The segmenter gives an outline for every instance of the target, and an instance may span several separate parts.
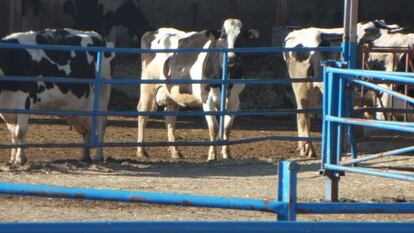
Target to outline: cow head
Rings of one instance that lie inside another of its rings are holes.
[[[384,30],[388,33],[395,33],[405,29],[395,24],[394,25],[390,25],[386,24],[383,20],[375,20],[365,23],[358,23],[357,27],[358,39],[358,44],[361,45],[367,43],[371,43],[375,40],[379,38],[384,31]]]
[[[259,31],[252,29],[246,31],[242,29],[242,22],[238,19],[226,19],[223,25],[218,39],[216,44],[218,48],[227,48],[231,49],[234,48],[241,47],[243,43],[243,40],[250,40],[255,39],[259,37]],[[228,54],[228,64],[229,68],[237,66],[241,64],[240,53],[230,52]]]

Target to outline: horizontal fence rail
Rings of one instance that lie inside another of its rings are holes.
[[[30,196],[36,196],[56,198],[65,198],[76,199],[125,202],[136,203],[143,203],[169,205],[177,205],[198,207],[219,208],[245,210],[263,211],[267,212],[278,213],[286,210],[287,206],[287,203],[277,201],[240,198],[228,198],[211,196],[207,196],[183,194],[173,194],[149,192],[137,192],[117,190],[96,189],[86,188],[76,188],[41,185],[22,184],[4,183],[0,183],[0,193],[4,194]]]
[[[121,85],[134,84],[288,84],[300,82],[322,82],[322,78],[301,78],[272,80],[254,79],[239,79],[217,80],[189,80],[183,79],[161,80],[150,80],[140,79],[136,78],[123,79],[119,80],[105,80],[105,79],[98,81],[102,84],[108,85],[111,84]],[[97,82],[92,78],[89,79],[72,77],[71,78],[63,77],[39,77],[11,76],[3,76],[0,80],[1,81],[32,82],[44,82],[67,83],[74,83],[93,84]]]
[[[270,53],[293,52],[306,52],[310,51],[325,52],[341,52],[341,47],[301,47],[293,48],[271,47],[243,48],[207,48],[209,49],[201,48],[191,48],[169,49],[141,49],[121,48],[99,47],[90,46],[86,47],[76,46],[50,45],[40,45],[22,44],[4,43],[0,43],[0,48],[13,49],[36,49],[49,50],[72,51],[77,51],[100,52],[120,53],[127,54],[139,54],[146,53],[150,54],[159,53],[173,53],[177,52],[182,53],[197,53],[202,52],[221,53],[228,52],[251,53]]]
[[[263,137],[259,137],[246,139],[232,140],[203,141],[186,141],[166,142],[168,141],[144,142],[141,143],[137,142],[131,142],[99,143],[95,144],[73,143],[57,143],[49,144],[51,143],[37,144],[21,144],[17,145],[11,144],[0,144],[0,149],[15,148],[31,148],[29,147],[37,148],[41,147],[48,148],[57,148],[61,147],[63,148],[82,147],[89,148],[112,147],[120,147],[145,146],[156,147],[179,146],[212,146],[235,145],[252,143],[277,140],[284,141],[299,141],[320,142],[322,138],[318,137],[307,137],[285,136],[267,136]]]
[[[18,232],[23,233],[82,233],[86,232],[93,233],[116,233],[120,232],[127,233],[172,233],[174,232],[187,233],[249,233],[253,232],[258,233],[272,233],[276,232],[285,233],[317,233],[324,232],[347,233],[361,232],[368,233],[411,233],[414,227],[414,223],[394,223],[388,222],[384,223],[368,222],[253,222],[248,222],[104,222],[70,223],[7,223],[0,223],[0,229],[2,233],[14,233]]]

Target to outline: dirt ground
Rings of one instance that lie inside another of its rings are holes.
[[[319,159],[309,160],[297,157],[296,143],[288,141],[271,141],[233,146],[232,150],[235,160],[205,163],[208,148],[204,147],[195,147],[181,148],[185,158],[179,161],[174,161],[170,159],[166,148],[149,148],[151,158],[146,161],[135,159],[135,148],[105,148],[106,162],[98,164],[88,164],[77,161],[80,149],[27,149],[29,163],[20,168],[6,166],[9,157],[9,150],[1,150],[0,163],[0,182],[15,182],[56,185],[157,192],[164,192],[265,199],[276,199],[277,183],[277,160],[282,159],[297,160],[301,166],[298,182],[298,197],[300,202],[318,202],[323,199],[324,185],[324,178],[318,175]],[[93,221],[150,220],[217,220],[221,221],[234,220],[275,220],[275,215],[261,212],[182,207],[170,206],[73,200],[32,197],[16,197],[1,195],[0,200],[0,221]],[[414,184],[407,182],[352,174],[348,174],[342,178],[340,189],[341,200],[354,201],[380,201],[393,202],[414,200]],[[234,139],[275,135],[295,135],[295,121],[266,118],[238,118],[232,135]],[[80,137],[59,119],[51,118],[47,121],[35,118],[30,125],[28,138],[30,143],[49,142],[80,142]],[[400,215],[299,215],[299,220],[316,221],[334,220],[343,221],[414,221],[414,214]],[[106,142],[133,142],[136,138],[136,121],[131,118],[110,118]],[[207,140],[208,136],[204,121],[200,118],[179,119],[178,126],[178,140]],[[398,157],[368,163],[364,166],[414,166],[414,160],[408,157]],[[153,119],[149,125],[149,139],[154,141],[167,139],[162,119]],[[0,123],[0,143],[8,143],[9,136],[5,125]]]

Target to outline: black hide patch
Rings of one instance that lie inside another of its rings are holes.
[[[10,76],[45,77],[69,77],[85,79],[95,79],[95,69],[96,53],[92,53],[92,62],[88,63],[87,52],[41,50],[47,55],[34,60],[27,50],[21,49],[0,49],[0,66],[6,75]],[[74,83],[34,82],[0,81],[0,91],[19,91],[27,93],[31,100],[26,100],[26,107],[30,107],[30,103],[36,103],[42,100],[37,95],[56,86],[64,94],[71,92],[76,96],[80,98],[86,98],[90,95],[91,85],[85,84]],[[18,43],[19,37],[25,37],[32,36],[33,44],[52,45],[72,45],[77,46],[81,45],[82,38],[83,39],[92,37],[79,31],[72,31],[64,29],[58,29],[56,30],[48,29],[31,33],[25,33],[9,39],[4,39],[0,42],[11,43]],[[97,35],[87,46],[105,46],[107,43]],[[64,71],[63,66],[70,69],[68,74]]]
[[[190,71],[197,59],[200,53],[174,53],[166,63],[166,67],[164,69],[164,73],[168,74],[167,78],[172,80],[177,79],[184,79],[188,80],[191,79]],[[209,39],[206,35],[205,31],[201,31],[189,37],[180,40],[179,43],[178,48],[202,48],[206,44]],[[191,93],[191,84],[180,84],[180,92],[185,93]],[[204,78],[203,76],[199,78]]]
[[[122,25],[128,29],[128,33],[131,38],[133,37],[140,38],[144,32],[151,28],[149,22],[145,17],[140,8],[135,5],[133,0],[115,0],[117,1],[123,1],[116,10],[112,11],[106,10],[107,6],[104,4],[98,3],[97,0],[65,0],[63,9],[64,13],[71,16],[74,21],[74,27],[81,30],[94,30],[106,37],[109,34],[113,27]]]
[[[310,52],[308,51],[306,52],[292,52],[293,58],[294,56],[296,60],[300,62],[302,62],[308,59],[309,59],[310,55]],[[294,47],[296,48],[301,48],[305,47],[301,44],[299,44]]]

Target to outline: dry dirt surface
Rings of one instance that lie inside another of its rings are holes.
[[[5,165],[9,158],[9,150],[1,150],[0,163],[0,181],[55,185],[73,187],[87,187],[103,189],[117,189],[141,191],[178,193],[264,199],[268,200],[276,198],[277,184],[277,161],[281,159],[297,160],[301,166],[298,178],[298,198],[300,202],[319,202],[323,199],[324,179],[318,172],[321,163],[318,159],[310,160],[297,157],[296,143],[289,141],[270,141],[233,146],[232,151],[235,159],[228,161],[206,162],[208,147],[193,147],[181,148],[185,158],[177,162],[170,159],[166,148],[149,148],[151,158],[147,160],[140,160],[135,157],[135,148],[105,148],[107,160],[103,163],[89,164],[78,161],[79,149],[27,149],[29,163],[21,167],[12,167]],[[220,221],[237,220],[253,220],[275,221],[275,215],[261,212],[212,209],[185,207],[62,199],[58,198],[22,197],[0,195],[0,222],[47,221],[103,221],[164,220],[171,221],[194,220]],[[414,184],[407,182],[352,174],[348,174],[341,179],[340,194],[343,201],[356,201],[373,202],[377,201],[394,202],[414,201]],[[276,135],[296,135],[294,120],[284,120],[269,118],[237,118],[232,136],[233,139],[238,139]],[[34,118],[30,124],[28,138],[28,143],[61,143],[80,142],[80,137],[63,122],[55,118],[44,119]],[[414,221],[414,214],[396,215],[299,215],[299,220],[314,221],[336,220],[341,221]],[[106,137],[106,142],[134,142],[136,138],[136,120],[131,118],[111,118]],[[209,140],[205,124],[201,118],[185,118],[178,121],[178,139],[183,141],[194,140]],[[398,157],[365,163],[364,166],[386,167],[397,166],[407,168],[413,167],[414,160],[409,157]],[[150,120],[148,133],[149,141],[166,140],[166,131],[161,119]],[[9,143],[9,136],[5,125],[0,123],[0,143]]]

